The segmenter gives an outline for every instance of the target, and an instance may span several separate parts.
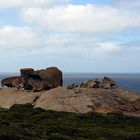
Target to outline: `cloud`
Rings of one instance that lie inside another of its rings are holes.
[[[31,8],[24,10],[23,11],[22,16],[24,20],[31,23],[41,27],[49,31],[62,32],[119,32],[129,28],[135,28],[140,26],[140,17],[139,17],[135,14],[133,14],[133,12],[127,10],[119,9],[113,7],[107,6],[98,6],[90,4],[86,4],[88,5],[73,5],[59,6],[47,9],[37,8]]]
[[[5,55],[2,55],[7,57],[7,55],[5,54],[11,55],[15,54],[15,58],[19,55],[23,56],[26,55],[33,55],[33,56],[37,55],[42,56],[40,55],[55,56],[61,54],[61,55],[66,54],[73,53],[87,57],[90,54],[95,56],[102,55],[110,54],[116,52],[120,49],[120,47],[114,44],[109,42],[105,42],[101,39],[89,34],[84,35],[71,33],[66,33],[60,34],[62,33],[52,34],[40,34],[31,30],[29,27],[20,27],[8,26],[4,26],[0,28],[0,40],[1,52]],[[11,50],[9,51],[6,50]]]
[[[93,54],[97,56],[100,54],[102,55],[113,54],[125,50],[133,49],[134,50],[138,48],[140,44],[139,41],[135,42],[120,44],[114,42],[110,42],[109,40],[104,41],[106,40],[103,38],[99,38],[95,36],[97,35],[91,34],[70,33],[52,33],[44,34],[46,33],[39,34],[41,33],[36,32],[30,28],[25,26],[25,27],[4,26],[0,28],[0,45],[2,50],[2,48],[6,50],[8,49],[6,48],[17,51],[21,49],[24,49],[26,53],[47,54],[61,54],[65,53],[74,52],[80,54],[80,53],[84,55],[86,51],[87,55],[89,53]]]
[[[24,8],[27,7],[48,7],[54,5],[60,4],[64,4],[68,3],[69,0],[9,0],[11,1],[7,0],[0,0],[0,8],[12,8],[17,7],[15,8],[20,7]]]
[[[15,8],[18,12],[17,16],[22,16],[17,19],[13,19],[14,15],[10,14],[15,23],[20,19],[21,24],[17,26],[8,22],[6,23],[10,25],[4,25],[0,27],[0,52],[1,50],[0,61],[1,59],[0,65],[2,66],[1,71],[7,70],[7,66],[9,69],[13,67],[13,71],[22,67],[30,66],[33,67],[44,67],[53,65],[60,66],[66,71],[81,71],[85,72],[88,71],[92,72],[96,69],[96,72],[122,71],[121,70],[133,71],[140,70],[136,62],[139,60],[140,46],[139,41],[136,44],[135,40],[139,40],[139,33],[140,22],[139,11],[130,9],[128,3],[123,9],[122,5],[126,3],[119,3],[119,0],[117,6],[113,5],[103,5],[87,4],[79,5],[69,4],[67,0],[46,0],[34,1],[34,3],[30,0],[6,1],[8,0],[2,1],[0,0],[0,7],[4,7],[8,9]],[[135,43],[128,42],[130,40],[135,42]],[[9,19],[6,16],[5,19]],[[130,5],[132,3],[129,1]],[[136,66],[138,68],[135,70]],[[125,66],[128,68],[127,70]]]
[[[140,8],[140,1],[138,0],[114,0],[115,7],[116,6],[118,6],[122,8],[130,8],[128,9]]]
[[[134,65],[134,61],[139,58],[140,47],[139,49],[140,43],[131,44],[128,48],[128,44],[120,44],[101,38],[96,37],[94,34],[66,33],[47,33],[49,34],[43,33],[41,34],[30,28],[25,26],[24,27],[4,26],[0,28],[0,48],[1,52],[0,59],[0,65],[2,66],[1,70],[11,71],[18,71],[22,67],[33,67],[37,69],[53,65],[55,65],[61,68],[65,71],[88,71],[93,72],[93,66],[95,71],[103,70],[102,72],[112,70],[111,66],[114,65],[115,70],[120,70],[116,67],[122,64],[118,64],[124,62],[125,62],[124,68],[127,63],[127,60],[131,61],[131,64]],[[105,66],[105,69],[102,68]],[[84,67],[84,69],[80,68]]]
[[[31,46],[34,42],[36,42],[35,38],[37,39],[35,35],[34,33],[33,35],[33,33],[29,27],[25,26],[26,27],[22,27],[6,26],[6,25],[0,28],[0,43],[1,47],[12,47],[10,48],[14,47],[18,48],[27,47]]]

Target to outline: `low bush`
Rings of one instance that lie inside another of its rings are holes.
[[[38,108],[33,108],[33,106],[29,104],[25,104],[27,105],[14,105],[10,110],[0,109],[0,140],[140,140],[140,118],[131,117],[125,116],[121,114],[103,114],[95,113],[79,114],[62,112],[50,111],[46,111],[42,109]]]

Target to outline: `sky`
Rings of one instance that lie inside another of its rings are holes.
[[[82,72],[105,73],[140,73],[140,63],[139,65],[140,55],[140,0],[0,0],[0,72],[18,72],[20,68],[26,68],[43,69],[52,66],[56,66],[64,72]]]

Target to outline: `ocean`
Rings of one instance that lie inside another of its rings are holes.
[[[75,83],[79,84],[85,81],[90,79],[94,79],[96,78],[101,79],[105,76],[106,76],[110,77],[116,81],[118,86],[123,88],[126,89],[140,93],[140,74],[114,74],[104,73],[100,74],[96,73],[64,73],[63,77],[63,81],[65,86],[69,85],[73,83]],[[14,73],[1,73],[0,76],[0,80],[2,80],[2,79],[7,77],[19,75],[20,74]]]

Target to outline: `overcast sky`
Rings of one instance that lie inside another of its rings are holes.
[[[140,4],[140,0],[0,0],[0,72],[18,72],[20,68],[29,67],[40,69],[52,66],[56,66],[65,72],[106,72],[123,72],[131,73],[140,72]]]

